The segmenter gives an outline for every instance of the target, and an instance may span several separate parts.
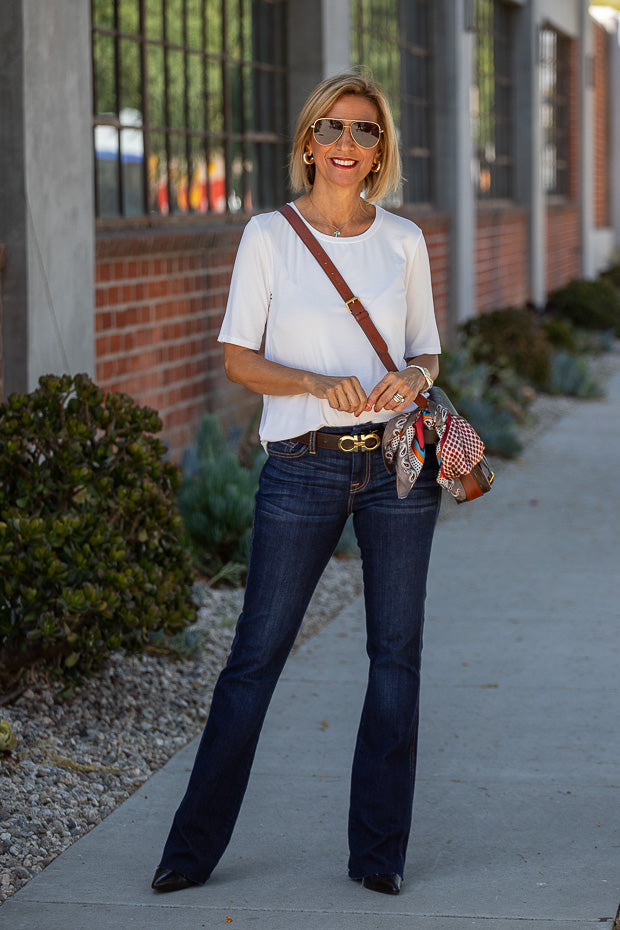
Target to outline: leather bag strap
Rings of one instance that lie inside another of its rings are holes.
[[[377,354],[388,371],[399,371],[389,353],[388,347],[359,298],[355,296],[331,259],[299,215],[288,203],[278,209],[279,211],[290,224],[330,279],[342,298],[347,308],[366,335]],[[422,394],[418,394],[415,400],[419,407],[424,408],[428,407],[428,401]]]

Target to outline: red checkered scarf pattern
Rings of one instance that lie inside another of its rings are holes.
[[[418,408],[411,413],[398,415],[386,424],[383,440],[383,454],[385,465],[389,472],[396,472],[397,492],[400,499],[406,498],[417,479],[425,462],[424,429],[436,431],[438,438],[435,450],[439,466],[438,483],[449,491],[452,487],[453,479],[468,472],[483,459],[485,448],[483,442],[470,424],[462,417],[437,404],[432,404],[427,411]]]

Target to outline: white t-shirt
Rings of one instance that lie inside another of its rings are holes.
[[[336,288],[285,218],[277,212],[253,216],[246,226],[237,252],[224,320],[218,340],[258,351],[264,342],[265,357],[286,366],[330,375],[357,376],[367,394],[385,376],[386,370],[366,336],[345,305]],[[355,295],[359,297],[388,346],[389,353],[399,369],[406,366],[405,358],[441,352],[434,312],[428,255],[421,231],[413,222],[376,207],[376,217],[370,228],[360,236],[339,238],[321,233],[310,227]],[[361,417],[332,409],[328,402],[307,394],[288,396],[265,396],[260,431],[262,443],[293,437],[328,425],[345,428],[364,422],[384,422],[394,415],[392,411],[371,412]]]

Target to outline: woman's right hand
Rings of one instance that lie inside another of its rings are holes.
[[[320,399],[326,399],[333,409],[360,415],[366,408],[367,396],[356,376],[331,376],[287,367],[275,362],[265,359],[261,352],[227,343],[224,347],[225,368],[229,379],[258,393],[281,396],[309,393]]]
[[[312,377],[313,384],[310,392],[319,399],[326,399],[332,408],[343,412],[354,413],[357,417],[365,410],[367,402],[367,396],[356,376],[348,376],[344,377],[315,374]]]

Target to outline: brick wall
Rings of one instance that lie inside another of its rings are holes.
[[[223,372],[222,349],[216,340],[224,310],[232,266],[241,231],[239,227],[207,232],[176,232],[135,234],[99,235],[96,248],[96,381],[105,390],[129,393],[138,403],[157,409],[163,421],[162,439],[169,445],[173,458],[179,459],[183,451],[195,438],[200,421],[206,412],[213,412],[234,422],[243,421],[256,406],[256,397],[227,381]]]
[[[579,40],[572,40],[569,45],[569,108],[568,119],[569,123],[568,150],[569,174],[568,197],[564,199],[550,198],[547,204],[546,219],[546,288],[549,293],[573,279],[581,276],[582,262],[579,200],[581,168],[580,132],[581,116],[579,102],[580,63],[579,58]]]
[[[442,343],[447,343],[449,332],[450,270],[449,256],[450,252],[450,214],[436,213],[426,210],[417,213],[415,207],[404,207],[393,211],[404,216],[418,225],[423,233],[429,256],[434,302],[435,314]]]
[[[601,25],[592,21],[594,44],[594,189],[594,225],[599,228],[609,226],[610,221],[609,204],[610,199],[609,180],[609,92],[608,88],[609,52],[609,35]]]
[[[449,262],[450,240],[450,217],[446,214],[429,214],[419,216],[411,215],[411,219],[419,225],[423,232],[429,255],[436,318],[442,343],[447,344],[449,329],[450,266]]]
[[[581,261],[580,225],[578,208],[573,204],[548,205],[547,212],[546,247],[547,252],[546,285],[547,291],[552,291],[562,286],[572,279],[580,276]]]
[[[478,210],[475,249],[475,306],[478,314],[497,309],[525,304],[528,298],[528,214],[526,208],[508,207],[483,207]]]

